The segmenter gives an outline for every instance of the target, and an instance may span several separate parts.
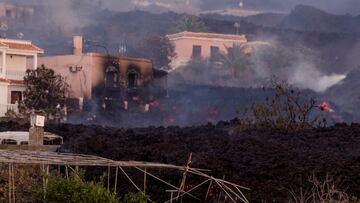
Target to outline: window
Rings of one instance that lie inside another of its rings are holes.
[[[116,67],[112,66],[108,66],[106,69],[106,74],[105,81],[106,87],[112,87],[116,88],[118,85],[118,79],[119,81],[118,73],[118,69]]]
[[[202,47],[198,45],[194,45],[193,48],[192,57],[195,58],[200,58],[201,56]]]
[[[8,145],[17,145],[17,141],[12,139],[5,139],[1,141],[1,144]]]
[[[137,87],[138,85],[138,80],[139,76],[138,72],[132,69],[129,71],[128,72],[128,78],[127,76],[128,83],[128,87],[129,89],[133,89]]]
[[[11,91],[11,104],[21,103],[20,102],[22,101],[22,92],[20,91]]]
[[[10,17],[8,18],[12,17],[12,13],[11,10],[6,10],[6,17]]]
[[[219,57],[220,51],[219,52],[219,47],[213,46],[211,46],[211,60],[213,61],[217,61]]]

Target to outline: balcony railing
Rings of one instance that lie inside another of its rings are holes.
[[[6,113],[11,110],[12,111],[16,112],[14,113],[19,113],[18,104],[0,104],[0,117],[5,116]]]
[[[23,80],[24,76],[25,78],[26,70],[6,70],[6,77],[7,79],[18,80]]]

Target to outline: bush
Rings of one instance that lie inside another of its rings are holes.
[[[147,203],[147,196],[140,192],[138,193],[130,193],[126,194],[122,202],[123,203]]]
[[[287,202],[292,203],[360,203],[360,199],[356,197],[352,197],[343,191],[338,187],[339,182],[332,177],[328,175],[326,175],[325,179],[320,179],[314,174],[307,179],[310,184],[307,188],[302,188],[303,185],[301,185],[301,188],[297,190],[288,190],[292,198]]]
[[[264,91],[267,96],[264,102],[255,103],[243,113],[240,117],[241,124],[247,126],[250,124],[260,127],[268,127],[276,129],[294,130],[298,130],[315,127],[316,126],[323,126],[326,124],[326,120],[320,116],[319,107],[316,100],[298,89],[293,87],[285,82],[277,81],[276,78],[270,81],[270,85],[268,88],[264,88]]]
[[[88,182],[82,180],[83,175],[72,174],[68,179],[63,177],[51,177],[50,176],[45,195],[43,191],[41,193],[43,202],[50,203],[65,203],[63,202],[72,203],[104,203],[102,202],[111,203],[118,203],[120,202],[115,193],[112,193],[106,190],[106,189],[100,182],[96,182],[92,181]]]

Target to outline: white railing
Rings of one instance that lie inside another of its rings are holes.
[[[7,70],[6,73],[6,79],[19,80],[23,80],[26,73],[26,70],[21,71],[19,70]]]
[[[16,112],[14,113],[19,113],[18,105],[16,104],[0,104],[0,117],[6,116],[4,115],[10,110]]]

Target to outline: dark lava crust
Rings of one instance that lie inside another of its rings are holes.
[[[212,169],[213,174],[219,177],[225,175],[227,180],[234,181],[252,189],[246,193],[251,202],[269,201],[286,202],[289,194],[287,190],[298,189],[299,185],[306,186],[307,177],[314,173],[321,177],[328,174],[341,179],[340,187],[351,195],[360,197],[360,124],[347,125],[340,124],[327,128],[307,130],[289,133],[281,130],[265,129],[251,129],[239,132],[234,130],[235,124],[231,122],[223,122],[216,125],[208,125],[182,128],[176,127],[154,127],[134,129],[121,129],[96,126],[72,125],[68,124],[48,126],[47,130],[63,136],[65,143],[61,149],[62,152],[70,152],[96,155],[117,160],[133,160],[150,161],[182,165],[186,163],[189,153],[193,151],[193,167]],[[0,131],[13,130],[26,130],[28,125],[21,125],[11,122],[6,123],[0,123]]]

